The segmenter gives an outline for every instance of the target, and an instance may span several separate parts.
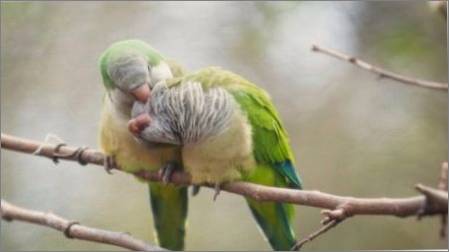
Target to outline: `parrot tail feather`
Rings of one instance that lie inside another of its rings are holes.
[[[150,182],[149,185],[151,206],[153,214],[154,224],[156,231],[158,244],[162,247],[171,250],[175,250],[179,251],[184,249],[184,244],[188,203],[188,194],[187,187],[180,187],[172,185],[166,185],[156,182]]]
[[[296,241],[294,232],[292,228],[293,212],[294,210],[291,204],[272,202],[260,202],[247,198],[247,202],[254,217],[268,241],[274,250],[289,250],[295,245]]]

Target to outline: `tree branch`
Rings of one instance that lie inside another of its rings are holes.
[[[345,219],[355,215],[388,215],[400,217],[417,216],[425,216],[439,214],[447,215],[448,209],[448,199],[446,194],[424,186],[418,184],[417,188],[424,195],[400,198],[360,198],[334,195],[317,191],[299,190],[266,186],[247,182],[238,181],[224,184],[220,189],[233,193],[252,198],[259,201],[270,201],[288,203],[326,209],[321,212],[325,217],[321,223],[325,226],[298,243],[296,248],[299,248],[307,242],[324,233]],[[103,165],[106,158],[101,152],[90,149],[87,149],[80,153],[78,148],[67,146],[60,146],[31,140],[8,135],[2,133],[1,138],[1,147],[5,149],[43,156],[53,159],[55,156],[67,160],[78,161],[82,163],[89,163],[99,165]],[[177,171],[173,173],[170,180],[172,184],[183,186],[191,185],[191,179],[189,174]],[[149,181],[162,181],[161,174],[156,171],[141,171],[133,174],[143,179]],[[213,185],[201,185],[203,186],[214,187]],[[35,152],[40,149],[36,154]]]
[[[307,236],[307,237],[297,242],[291,249],[291,250],[295,250],[299,251],[306,243],[310,242],[319,236],[338,225],[343,220],[333,220],[328,223],[322,226],[321,228]]]
[[[358,67],[378,75],[379,77],[391,79],[405,84],[413,85],[428,88],[446,91],[448,90],[448,84],[446,83],[435,82],[431,81],[414,78],[395,73],[381,68],[373,65],[355,57],[330,49],[321,47],[317,45],[312,45],[312,51],[321,53],[341,60],[346,61]]]
[[[403,198],[359,198],[343,196],[338,196],[317,191],[299,190],[267,186],[239,181],[225,184],[221,188],[222,190],[249,197],[259,201],[272,201],[297,204],[327,209],[345,208],[346,214],[352,215],[360,214],[365,215],[391,215],[402,217],[416,215],[421,208],[426,204],[425,196],[418,196]],[[1,147],[7,149],[31,154],[41,147],[41,151],[36,155],[53,158],[56,145],[31,140],[8,135],[1,133]],[[87,149],[78,157],[84,162],[93,164],[102,165],[106,156],[99,151]],[[191,180],[190,175],[184,172],[174,172],[171,178],[171,182],[176,185],[184,186],[191,185]],[[150,181],[162,181],[161,174],[157,171],[141,171],[133,174],[143,179]],[[77,161],[77,158],[71,155],[79,149],[74,147],[66,146],[59,148],[58,156],[62,156],[61,159]],[[447,213],[447,204],[434,204],[425,214]],[[213,185],[203,185],[206,186],[213,187]]]
[[[133,237],[126,233],[115,232],[89,227],[82,225],[77,222],[71,221],[49,212],[46,213],[38,211],[31,210],[16,206],[5,201],[6,200],[1,200],[1,218],[8,221],[16,220],[46,226],[64,233],[67,238],[72,238],[102,243],[116,246],[131,250],[142,251],[164,251],[165,249],[152,245],[146,243]]]

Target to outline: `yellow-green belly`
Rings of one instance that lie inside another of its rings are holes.
[[[246,118],[240,111],[236,111],[232,118],[229,126],[225,131],[218,135],[207,139],[199,143],[184,146],[182,150],[182,155],[184,168],[191,174],[193,183],[198,184],[206,183],[219,184],[241,179],[243,174],[251,172],[255,167],[255,161],[252,152],[252,144],[251,129]]]
[[[166,162],[180,159],[177,153],[176,148],[172,147],[157,147],[151,148],[138,142],[127,129],[127,124],[128,120],[116,112],[110,103],[109,99],[105,99],[104,107],[101,118],[99,140],[102,151],[106,154],[114,157],[117,164],[124,171],[132,173],[142,170],[159,170]]]

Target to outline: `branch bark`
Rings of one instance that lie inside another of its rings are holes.
[[[439,90],[448,91],[448,84],[444,83],[429,81],[410,77],[389,71],[361,60],[357,58],[332,49],[325,48],[317,45],[312,45],[312,51],[322,53],[329,56],[348,62],[362,69],[366,70],[375,74],[382,78],[386,78],[390,79],[406,84]]]
[[[259,201],[271,201],[289,203],[333,210],[338,209],[344,209],[346,215],[350,216],[355,215],[391,215],[401,217],[416,216],[421,209],[427,205],[426,196],[422,195],[402,198],[358,198],[346,196],[338,196],[318,191],[300,190],[273,187],[239,181],[225,184],[220,188],[222,190],[252,198]],[[36,155],[53,158],[56,145],[31,140],[8,135],[1,133],[1,147],[7,149],[31,154],[41,147],[41,151]],[[79,157],[83,162],[99,165],[103,165],[105,156],[99,151],[88,149],[81,153]],[[184,172],[174,172],[171,178],[171,183],[181,186],[186,186],[191,185],[191,180],[190,175]],[[133,175],[149,181],[162,181],[161,174],[157,171],[141,171]],[[78,159],[72,154],[80,148],[64,146],[58,149],[62,159],[75,161]],[[447,204],[434,204],[426,210],[425,215],[431,215],[439,213],[447,213]],[[213,185],[205,185],[203,186],[213,187]]]
[[[356,215],[388,215],[400,217],[416,216],[420,217],[438,214],[447,216],[448,208],[448,200],[447,193],[421,185],[415,186],[423,195],[400,198],[360,198],[334,195],[317,191],[300,190],[272,187],[239,181],[224,184],[220,189],[233,193],[252,198],[259,201],[270,201],[288,203],[326,209],[321,212],[325,216],[322,222],[324,226],[297,243],[292,249],[299,249],[305,244],[326,232],[347,218]],[[67,160],[77,161],[83,164],[87,163],[99,165],[103,165],[109,159],[104,154],[96,150],[51,144],[17,137],[1,133],[1,148],[51,158],[56,163],[54,157]],[[191,185],[190,175],[184,172],[174,172],[170,179],[171,183],[181,186]],[[133,174],[148,181],[162,181],[162,175],[157,171],[141,171]],[[215,185],[201,185],[213,188]]]
[[[340,223],[341,223],[341,220],[333,220],[328,223],[322,226],[321,228],[307,236],[307,237],[297,242],[291,249],[291,250],[295,250],[298,251],[307,243],[312,241],[319,236],[323,234],[331,229],[335,227]]]
[[[142,241],[137,239],[126,233],[116,232],[94,228],[82,225],[77,222],[71,221],[49,212],[48,213],[27,209],[13,205],[4,200],[1,200],[1,218],[8,221],[16,220],[41,225],[63,232],[66,237],[112,245],[131,250],[142,251],[165,251],[165,249],[152,245],[150,245]]]

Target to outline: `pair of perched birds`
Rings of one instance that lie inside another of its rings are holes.
[[[106,93],[100,128],[100,143],[104,152],[115,160],[116,164],[123,170],[128,172],[163,170],[164,179],[168,180],[173,169],[182,169],[191,175],[193,185],[214,184],[218,187],[223,183],[239,180],[270,186],[301,189],[301,182],[295,169],[294,157],[288,142],[288,136],[268,95],[265,91],[238,75],[216,67],[209,67],[188,74],[176,63],[167,59],[145,42],[138,40],[127,40],[114,43],[104,52],[100,59],[100,69]],[[160,246],[172,250],[183,250],[188,203],[188,195],[187,188],[159,182],[149,182],[150,199],[158,242]],[[273,249],[278,250],[290,250],[295,243],[295,235],[292,227],[294,220],[294,207],[289,204],[270,202],[260,202],[250,198],[246,198],[249,208]]]

